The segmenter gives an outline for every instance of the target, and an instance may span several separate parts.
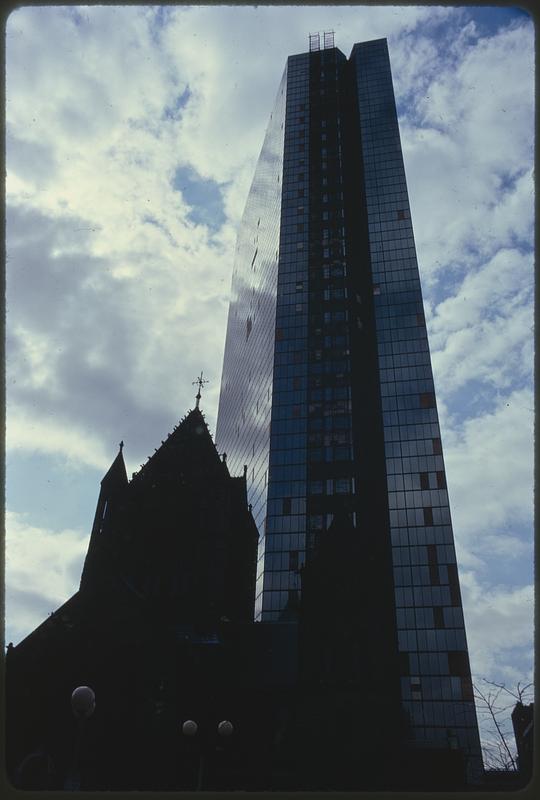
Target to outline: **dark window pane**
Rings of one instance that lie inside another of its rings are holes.
[[[448,578],[450,593],[451,602],[453,606],[460,606],[461,604],[459,585],[457,570],[456,564],[448,564],[447,567]]]
[[[449,651],[448,656],[449,670],[451,675],[466,677],[469,677],[470,673],[468,657],[467,652],[457,651]]]
[[[468,701],[473,701],[474,699],[472,681],[468,676],[462,676],[461,679],[462,699]]]
[[[434,619],[435,627],[439,629],[445,627],[444,622],[443,609],[439,606],[433,608],[434,615]]]
[[[442,471],[437,471],[436,475],[437,479],[437,487],[440,489],[446,489],[446,484],[445,473]]]
[[[289,552],[289,570],[295,571],[298,570],[298,556],[299,554],[297,550],[293,550]]]
[[[424,507],[423,510],[424,520],[424,524],[427,525],[433,525],[433,512],[431,507]]]
[[[431,408],[435,406],[435,398],[434,393],[429,392],[420,394],[420,408]]]
[[[410,673],[409,658],[409,654],[406,652],[400,652],[399,655],[400,671],[400,675],[409,675]]]
[[[430,583],[433,585],[440,585],[440,580],[439,571],[437,563],[436,546],[434,545],[427,545],[427,554],[429,567]]]

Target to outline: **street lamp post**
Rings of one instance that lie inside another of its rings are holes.
[[[77,722],[77,731],[75,743],[75,748],[71,768],[64,782],[64,788],[69,789],[76,790],[81,788],[80,759],[81,751],[81,747],[86,720],[94,713],[96,703],[94,690],[87,686],[79,686],[72,692],[71,699],[71,707]]]

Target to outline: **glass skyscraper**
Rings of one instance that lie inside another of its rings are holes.
[[[301,593],[300,572],[337,515],[348,515],[371,558],[370,571],[377,576],[382,604],[391,608],[400,674],[401,700],[410,721],[413,739],[421,746],[457,746],[467,753],[471,775],[482,766],[431,364],[387,44],[385,38],[355,45],[348,60],[325,34],[323,46],[312,36],[309,52],[288,58],[238,235],[216,436],[232,474],[240,474],[246,465],[249,497],[260,534],[255,618],[275,622]]]

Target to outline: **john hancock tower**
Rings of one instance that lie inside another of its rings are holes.
[[[260,535],[255,614],[260,622],[275,622],[301,601],[302,568],[344,521],[353,529],[359,580],[368,588],[358,614],[366,663],[372,661],[371,677],[397,686],[415,746],[460,748],[467,756],[470,780],[482,766],[432,371],[387,44],[385,38],[354,45],[349,60],[334,45],[332,34],[310,36],[310,52],[288,57],[239,230],[232,285],[216,437],[234,475],[247,466],[248,493]]]

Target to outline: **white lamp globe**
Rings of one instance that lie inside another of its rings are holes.
[[[182,734],[186,736],[191,736],[189,737],[195,736],[198,730],[198,726],[196,722],[192,720],[185,720],[182,725]]]
[[[226,737],[232,735],[233,731],[234,731],[234,727],[230,721],[224,720],[219,723],[217,727],[218,733],[221,736]]]
[[[90,717],[93,713],[95,709],[95,693],[89,686],[79,686],[73,692],[71,698],[71,704],[72,710],[75,716],[80,719],[84,719]]]

